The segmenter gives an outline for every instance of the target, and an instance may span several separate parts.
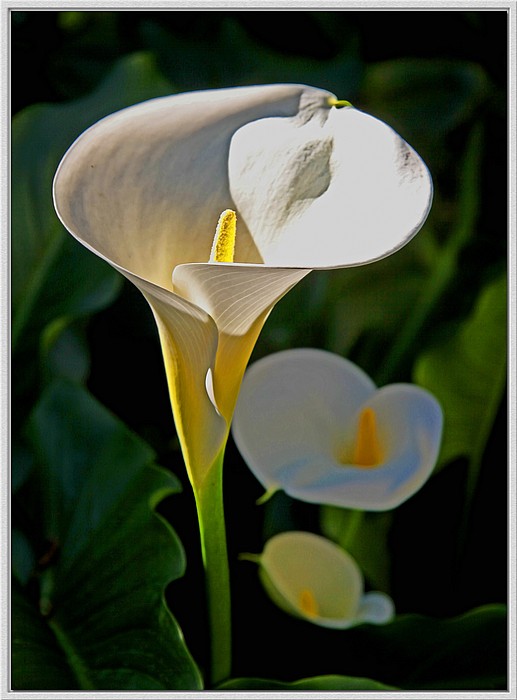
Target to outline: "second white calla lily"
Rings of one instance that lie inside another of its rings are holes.
[[[262,555],[243,557],[258,561],[260,568],[260,576],[265,589],[273,601],[285,612],[320,626],[337,629],[346,629],[363,623],[384,624],[392,620],[395,612],[393,601],[385,593],[374,591],[365,593],[363,576],[355,560],[343,549],[325,538],[308,532],[292,531],[276,535],[266,542]]]
[[[379,389],[360,368],[340,356],[318,349],[296,349],[273,354],[253,364],[245,374],[233,422],[233,437],[244,459],[257,478],[269,492],[281,489],[294,498],[308,502],[369,511],[381,511],[395,508],[419,490],[433,472],[440,446],[443,420],[442,411],[436,399],[427,391],[411,384],[392,384]]]
[[[191,481],[200,486],[225,444],[243,373],[259,333],[274,304],[312,269],[360,265],[385,256],[403,246],[421,227],[431,206],[432,184],[428,170],[416,152],[386,124],[349,106],[338,110],[333,94],[303,85],[267,85],[180,94],[135,105],[103,119],[81,135],[64,156],[54,181],[54,202],[61,221],[80,242],[116,268],[139,288],[151,306],[158,326],[176,424]],[[216,226],[220,213],[228,208],[237,212],[235,255],[209,261]]]

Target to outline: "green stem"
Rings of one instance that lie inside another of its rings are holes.
[[[357,536],[360,527],[363,522],[364,516],[364,511],[354,509],[349,511],[349,516],[344,534],[341,540],[341,544],[345,550],[346,549],[350,548],[353,544]]]
[[[231,607],[229,570],[224,516],[222,471],[224,452],[223,448],[211,468],[201,488],[195,490],[195,495],[200,531],[202,553],[204,566],[211,641],[211,669],[210,680],[213,686],[231,676]]]

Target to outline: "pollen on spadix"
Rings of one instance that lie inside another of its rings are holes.
[[[352,461],[355,465],[363,467],[376,467],[382,460],[381,451],[378,438],[376,416],[375,412],[372,408],[368,407],[361,411],[359,418],[356,441]]]
[[[300,592],[298,601],[300,610],[308,617],[314,618],[318,616],[319,610],[317,602],[313,593],[310,589],[302,589]]]
[[[220,215],[216,230],[210,255],[209,262],[233,263],[234,259],[236,232],[236,214],[234,210],[227,209]]]

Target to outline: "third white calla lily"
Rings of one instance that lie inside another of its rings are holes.
[[[224,446],[244,370],[259,333],[274,304],[312,269],[360,265],[385,256],[403,246],[421,227],[431,206],[432,184],[428,170],[416,152],[386,124],[349,106],[338,110],[333,94],[304,85],[271,85],[186,93],[144,102],[106,117],[81,135],[64,156],[54,180],[54,204],[63,223],[80,242],[116,268],[140,289],[153,311],[159,331],[177,429],[191,481],[199,487]],[[227,208],[237,212],[237,234],[233,262],[209,261],[218,216]]]
[[[281,533],[268,540],[261,555],[242,556],[259,562],[261,580],[271,599],[282,609],[292,615],[327,628],[346,629],[363,623],[384,624],[392,620],[395,613],[394,604],[389,596],[381,592],[373,591],[365,593],[363,576],[355,560],[343,549],[325,538],[308,532],[291,531]]]
[[[293,498],[308,502],[369,511],[381,511],[395,508],[419,490],[433,471],[440,447],[443,420],[440,405],[428,391],[411,384],[392,384],[379,389],[360,368],[340,356],[318,349],[296,349],[273,354],[253,364],[245,375],[233,421],[233,436],[244,459],[257,478],[269,492],[280,488]]]

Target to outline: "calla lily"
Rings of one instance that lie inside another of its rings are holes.
[[[351,107],[339,108],[339,102],[329,92],[301,85],[269,85],[187,93],[151,100],[108,116],[83,133],[64,156],[54,179],[54,202],[61,221],[80,242],[116,268],[139,288],[151,306],[158,326],[177,429],[191,481],[199,490],[224,447],[243,373],[259,332],[274,304],[312,269],[364,264],[387,255],[404,245],[420,228],[428,214],[433,188],[426,166],[412,148],[384,123]],[[226,208],[238,213],[234,255],[210,258],[216,222]]]
[[[326,351],[313,349],[295,349],[277,353],[255,362],[245,374],[233,421],[233,437],[244,459],[257,478],[269,492],[282,488],[290,496],[303,501],[369,511],[381,511],[395,508],[415,493],[426,481],[434,468],[440,447],[443,420],[440,405],[430,393],[412,384],[392,384],[379,389],[361,369],[349,361]]]
[[[364,593],[364,582],[362,574],[355,560],[344,550],[325,538],[308,532],[292,531],[273,536],[266,544],[263,553],[257,557],[248,555],[242,557],[258,561],[261,580],[265,589],[273,601],[287,613],[324,627],[338,629],[345,629],[362,623],[385,624],[394,617],[394,605],[390,597],[384,593],[375,591]]]

